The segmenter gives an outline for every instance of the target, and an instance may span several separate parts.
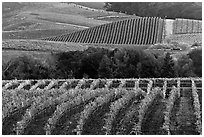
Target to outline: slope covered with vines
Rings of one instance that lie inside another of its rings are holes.
[[[156,17],[138,17],[136,18],[123,20],[101,25],[87,29],[68,34],[45,38],[42,40],[57,41],[69,42],[82,43],[93,43],[98,44],[96,43],[105,44],[137,44],[142,45],[153,44],[158,43],[162,41],[162,37],[164,24],[164,20],[160,18]]]
[[[2,133],[5,135],[37,135],[41,134],[52,135],[110,135],[128,135],[137,134],[145,135],[160,134],[164,135],[171,134],[180,134],[184,135],[189,134],[197,135],[202,133],[202,82],[201,78],[155,78],[150,79],[84,79],[34,80],[23,80],[3,81],[2,84],[3,91],[2,96],[2,106],[3,110],[2,123]]]

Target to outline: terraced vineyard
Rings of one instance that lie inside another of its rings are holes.
[[[5,135],[25,134],[29,135],[36,134],[58,135],[71,134],[76,134],[80,135],[87,134],[93,135],[100,134],[124,135],[135,134],[140,134],[144,135],[151,134],[201,134],[202,128],[201,120],[202,96],[202,82],[201,78],[181,78],[165,79],[160,78],[156,79],[83,79],[39,80],[5,80],[2,82],[3,94],[3,113],[2,120],[3,118],[2,133]]]
[[[118,21],[115,22],[102,25],[83,30],[68,34],[45,38],[42,40],[57,41],[69,42],[84,43],[91,43],[112,44],[139,44],[143,45],[159,43],[162,41],[163,30],[164,24],[164,20],[160,18],[156,17],[138,17],[136,18]]]

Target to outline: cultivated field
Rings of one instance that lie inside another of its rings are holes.
[[[82,30],[80,29],[74,29],[70,28],[72,29],[54,29],[56,30],[52,29],[38,30],[19,31],[3,31],[2,34],[2,38],[3,40],[10,39],[41,39],[47,37],[55,36],[57,35],[61,35],[66,33],[67,34],[77,31]]]
[[[79,31],[70,34],[66,34],[59,36],[53,37],[49,37],[42,40],[57,41],[70,42],[83,43],[87,43],[118,44],[135,44],[146,45],[158,43],[161,43],[162,39],[162,29],[164,25],[164,21],[160,18],[152,17],[143,17],[139,18],[135,18],[124,20],[118,21],[111,23],[106,23],[106,24]]]
[[[160,78],[156,79],[85,79],[32,80],[6,80],[2,82],[3,94],[3,134],[48,134],[60,135],[67,134],[88,134],[92,135],[99,134],[125,135],[134,134],[140,134],[144,135],[153,134],[174,134],[178,135],[195,134],[193,135],[201,134],[202,129],[201,120],[202,112],[202,82],[201,78],[175,78],[173,79]]]

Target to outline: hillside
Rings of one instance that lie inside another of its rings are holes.
[[[10,3],[6,2],[3,2],[3,6],[2,12],[3,16],[3,29],[4,31],[15,30],[26,30],[47,29],[53,29],[55,28],[60,29],[65,29],[68,27],[72,26],[81,28],[92,27],[94,26],[103,24],[109,22],[105,21],[97,20],[97,17],[102,17],[118,15],[118,13],[112,12],[108,12],[102,9],[95,9],[75,4],[75,3],[59,3],[45,2],[41,3],[37,2],[28,3],[24,2],[18,3],[14,2]],[[123,15],[124,16],[126,14],[121,14],[121,16]]]
[[[3,2],[2,7],[2,22],[3,38],[8,39],[14,39],[21,38],[26,39],[22,35],[23,31],[29,35],[34,32],[36,35],[40,35],[49,29],[50,33],[52,30],[56,35],[56,29],[58,34],[62,34],[66,29],[66,33],[70,33],[74,31],[82,30],[87,28],[96,26],[112,22],[113,21],[106,21],[105,18],[109,16],[125,16],[125,14],[120,14],[113,12],[108,12],[102,9],[96,9],[90,8],[72,3],[64,3],[40,2]],[[35,36],[28,39],[36,39]],[[103,16],[103,20],[99,19]],[[43,35],[41,38],[47,36]],[[48,36],[54,36],[48,34]],[[10,35],[16,35],[14,37]],[[15,34],[12,33],[15,31]],[[19,33],[16,31],[20,31]]]
[[[75,3],[75,4],[87,7],[95,9],[104,9],[105,3],[103,2],[69,2],[71,3]]]
[[[160,26],[157,22],[155,18],[149,18],[138,19],[138,16],[128,15],[121,13],[105,11],[103,8],[96,8],[97,6],[101,7],[102,3],[55,3],[46,3],[48,2],[40,3],[35,2],[29,3],[24,2],[18,3],[14,2],[8,3],[3,1],[2,10],[2,26],[3,50],[5,54],[4,60],[13,54],[17,55],[17,52],[34,51],[40,54],[46,50],[54,52],[57,51],[69,51],[73,49],[76,50],[82,50],[88,47],[102,47],[110,49],[125,47],[131,48],[135,48],[135,46],[140,49],[147,49],[147,46],[156,43],[161,42],[162,38],[161,34],[162,32],[161,27],[163,26],[160,20]],[[186,43],[191,45],[196,42],[200,43],[202,38],[202,33],[193,34],[180,34],[168,36],[165,41],[177,42],[182,43]],[[189,25],[195,27],[192,29],[200,28],[196,20],[194,24],[182,20],[181,19],[176,27],[180,31],[186,28],[190,29]],[[58,43],[63,43],[60,50]],[[41,40],[49,40],[44,42]],[[182,24],[186,25],[184,28]],[[15,53],[14,50],[18,50]]]
[[[158,18],[151,18],[145,17],[143,18],[135,18],[124,20],[119,21],[102,25],[79,31],[72,33],[54,37],[46,38],[43,40],[58,41],[70,42],[83,43],[88,43],[109,44],[132,44],[145,45],[154,44],[162,41],[162,29],[164,21],[162,19]]]

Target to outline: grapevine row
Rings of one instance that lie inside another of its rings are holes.
[[[162,92],[161,94],[161,89],[159,88],[154,88],[149,94],[148,93],[146,97],[145,95],[145,97],[141,102],[139,106],[138,114],[139,112],[138,117],[139,121],[135,123],[133,128],[132,131],[133,133],[137,135],[140,134],[141,134],[141,127],[143,119],[148,108],[154,100],[155,99],[157,95],[159,95],[163,96]]]
[[[64,102],[57,106],[57,108],[51,118],[48,119],[48,123],[45,125],[46,133],[47,134],[51,134],[53,129],[54,129],[56,124],[57,124],[58,121],[63,115],[64,114],[72,108],[76,106],[80,105],[80,104],[90,100],[90,99],[94,98],[103,94],[105,94],[109,92],[108,90],[100,90],[92,91],[86,90],[85,89],[84,94],[80,95],[80,94],[75,98],[72,100]]]
[[[174,87],[173,88],[171,91],[170,96],[167,102],[166,107],[166,111],[164,113],[164,121],[162,129],[163,128],[166,132],[167,130],[167,134],[169,135],[171,134],[170,131],[170,118],[171,112],[173,108],[174,103],[176,99],[177,96],[178,98],[178,88]]]
[[[106,114],[105,125],[103,126],[103,130],[105,130],[105,134],[108,135],[112,134],[111,133],[113,121],[115,120],[117,115],[121,109],[125,108],[129,102],[130,101],[133,99],[135,95],[134,92],[130,92],[124,95],[123,96],[123,97],[114,102],[110,105],[110,112]]]
[[[192,81],[192,92],[193,100],[193,104],[195,111],[194,113],[196,117],[196,125],[197,127],[196,128],[199,133],[202,134],[202,119],[201,115],[202,117],[201,110],[201,106],[199,100],[198,95],[197,91],[198,92],[195,85],[194,81]]]

